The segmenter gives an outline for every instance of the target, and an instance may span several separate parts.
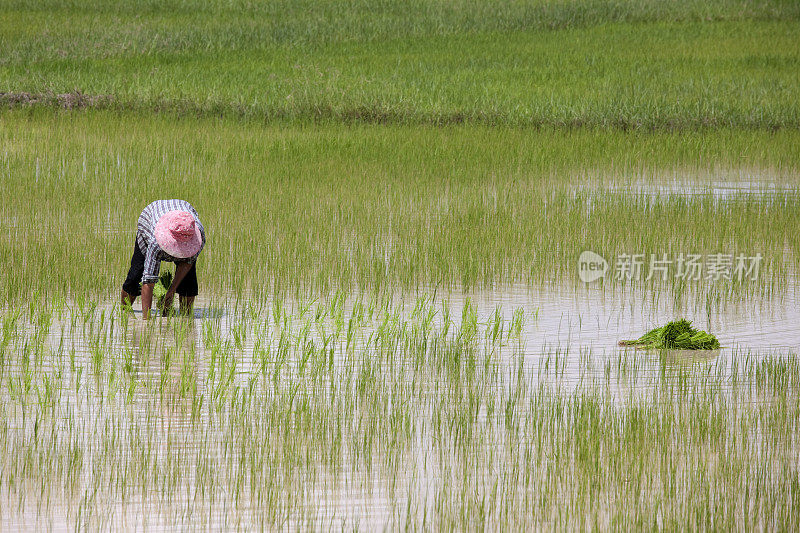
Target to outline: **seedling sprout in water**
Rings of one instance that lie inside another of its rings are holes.
[[[159,280],[154,286],[153,291],[153,295],[156,300],[158,309],[161,310],[162,314],[167,314],[168,310],[164,311],[164,302],[165,298],[173,279],[173,273],[170,271],[166,271],[161,273]]]

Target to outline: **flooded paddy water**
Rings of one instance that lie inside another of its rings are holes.
[[[115,297],[35,300],[2,310],[0,328],[0,529],[117,527],[129,529],[237,528],[310,529],[452,528],[457,529],[635,527],[727,529],[731,527],[792,529],[800,515],[800,387],[798,282],[789,248],[781,277],[752,290],[726,291],[701,278],[683,285],[571,280],[505,285],[462,292],[430,287],[392,294],[338,291],[306,298],[274,296],[261,300],[227,294],[198,298],[193,316],[141,319],[141,312],[120,310]],[[721,350],[688,352],[635,350],[617,344],[680,317],[719,337]],[[710,194],[720,203],[758,193],[767,204],[795,192],[760,185],[757,193],[748,185],[693,190],[690,186],[627,187],[624,193],[641,195]]]
[[[718,410],[717,438],[735,439],[724,460],[747,458],[766,449],[767,473],[778,467],[797,471],[796,419],[779,426],[790,432],[772,445],[763,444],[776,428],[734,437],[738,424],[764,409],[763,417],[794,416],[798,411],[798,330],[797,283],[771,301],[742,300],[714,309],[684,306],[631,289],[569,285],[442,294],[438,291],[409,296],[351,298],[341,294],[325,299],[273,299],[258,306],[249,301],[199,299],[193,318],[155,318],[147,323],[107,302],[62,302],[46,310],[22,310],[3,319],[0,441],[14,453],[4,459],[3,530],[33,523],[55,528],[102,523],[135,528],[206,527],[367,528],[429,523],[474,526],[474,515],[489,498],[507,515],[486,517],[488,524],[608,524],[611,511],[591,508],[572,492],[599,473],[575,463],[582,439],[597,439],[598,468],[619,467],[596,432],[607,423],[609,431],[650,407],[667,410],[676,427],[661,436],[677,446],[666,453],[671,473],[689,476],[684,438],[709,453],[707,428],[678,437],[673,432],[703,409]],[[724,348],[706,352],[654,352],[618,347],[618,340],[636,337],[679,315],[716,334]],[[568,476],[548,470],[549,455],[555,453]],[[608,480],[597,487],[601,494],[624,488]],[[656,464],[658,472],[636,474],[647,479],[666,473]],[[555,510],[562,498],[572,502],[573,508]],[[637,447],[622,454],[652,454]],[[629,519],[646,510],[641,503]]]

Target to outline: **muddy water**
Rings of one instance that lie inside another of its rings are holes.
[[[631,351],[640,359],[639,373],[656,375],[664,365],[693,367],[709,361],[800,352],[800,283],[794,277],[776,296],[768,299],[745,298],[710,307],[693,301],[678,306],[667,293],[579,284],[510,287],[467,294],[421,290],[418,295],[396,295],[391,306],[407,321],[422,297],[436,310],[432,323],[442,325],[446,307],[455,326],[459,324],[468,301],[475,307],[479,323],[489,323],[496,312],[502,316],[505,332],[520,308],[524,317],[519,338],[508,339],[504,348],[496,351],[494,361],[503,371],[511,371],[521,359],[523,368],[534,377],[559,356],[558,385],[568,390],[581,386],[589,375],[601,376],[608,367],[603,364]],[[237,330],[244,322],[250,332],[237,348],[243,357],[234,380],[243,385],[257,370],[254,359],[247,357],[259,341],[259,321],[266,321],[274,302],[269,301],[250,319],[242,309],[247,303],[199,298],[185,335],[177,341],[163,318],[144,323],[136,313],[127,328],[106,326],[115,357],[131,352],[136,376],[142,381],[168,379],[167,391],[178,390],[184,379],[180,363],[174,360],[165,377],[163,371],[166,360],[187,352],[198,354],[187,381],[201,383],[209,379],[212,355],[204,339],[204,328],[213,327],[225,342],[236,343]],[[339,528],[391,524],[396,510],[404,508],[404,500],[429,501],[426,492],[440,473],[435,470],[433,443],[421,432],[412,458],[408,459],[405,475],[397,480],[377,470],[367,474],[344,467],[337,475],[317,478],[306,497],[315,504],[309,512],[320,517],[317,526]],[[686,318],[717,336],[724,347],[719,351],[658,354],[618,347],[619,340],[636,338],[650,329],[677,318]],[[186,440],[177,444],[189,451],[198,444],[190,440],[200,435],[189,415],[164,408],[144,387],[136,390],[133,403],[140,410],[141,424],[157,434],[185,430]],[[124,502],[103,502],[106,507],[118,510],[109,520],[120,528],[171,529],[182,518],[135,496]],[[123,393],[119,393],[115,404],[74,403],[75,417],[86,453],[87,465],[92,463],[94,428],[120,422],[112,416],[115,409],[122,410]],[[30,525],[59,529],[59,524],[75,523],[75,513],[58,504],[38,510],[34,504],[14,513],[0,513],[0,530],[23,528]],[[769,186],[744,182],[701,186],[628,187],[623,191],[638,194],[696,194],[710,191],[721,200],[743,193],[771,195]],[[92,359],[92,347],[78,328],[71,327],[69,310],[61,319],[54,318],[45,342],[54,352],[64,347],[85,364]],[[220,504],[190,523],[210,528],[231,526],[226,487],[220,488]],[[61,376],[66,389],[60,401],[77,403],[80,396],[69,391],[96,386],[90,372],[77,373],[67,368]],[[296,332],[300,330],[313,312],[315,302],[287,301],[282,304]],[[610,379],[612,397],[624,399],[633,394],[630,381]],[[377,326],[377,319],[362,326],[353,342],[364,345]],[[101,304],[95,314],[113,315],[112,303]],[[345,302],[344,316],[349,318],[355,304],[352,299]],[[236,512],[246,514],[249,502],[238,500]],[[309,527],[300,517],[296,523],[285,523],[285,527]],[[0,503],[13,503],[10,495],[0,492]],[[25,423],[21,419],[10,421],[15,430]],[[192,501],[192,494],[184,494],[180,503]],[[23,331],[35,331],[35,324],[25,324]],[[634,386],[648,387],[646,378]]]
[[[676,318],[687,318],[697,327],[716,335],[723,346],[717,355],[736,354],[764,355],[772,353],[796,353],[800,350],[800,285],[794,277],[781,294],[769,300],[757,300],[751,297],[707,307],[690,299],[677,306],[671,298],[656,291],[580,284],[531,287],[519,285],[490,291],[444,294],[434,291],[421,291],[416,295],[396,295],[387,309],[407,321],[421,301],[435,313],[431,324],[442,327],[446,310],[454,328],[460,325],[465,304],[475,309],[479,324],[487,325],[497,313],[503,318],[503,335],[507,335],[515,314],[521,310],[524,316],[519,337],[513,337],[525,357],[526,366],[535,367],[540,360],[557,352],[571,354],[577,363],[579,353],[589,353],[599,359],[617,357],[620,351],[632,350],[618,346],[620,340],[637,338],[649,330]],[[267,301],[254,322],[238,309],[242,304],[199,298],[184,343],[184,348],[191,344],[202,360],[208,356],[200,331],[208,323],[213,323],[224,340],[233,341],[237,327],[246,324],[246,329],[258,329],[258,320],[270,323],[273,302]],[[280,306],[286,315],[294,318],[290,324],[298,330],[307,324],[320,300],[280,300]],[[152,331],[152,325],[141,321],[141,312],[136,309],[128,336],[116,339],[120,347],[137,345],[146,331]],[[364,343],[379,324],[380,311],[376,311],[373,321],[360,329],[354,340],[355,345]],[[47,340],[53,350],[64,343],[63,326],[55,323]],[[246,335],[241,348],[243,353],[251,353],[258,336]],[[499,365],[510,364],[515,350],[499,351]],[[89,349],[77,335],[67,341],[80,352]],[[353,312],[354,299],[344,302],[344,317],[348,318]],[[97,313],[113,314],[113,304],[107,303],[98,308]],[[321,323],[333,330],[332,320],[324,319]],[[158,336],[148,342],[159,345]],[[155,317],[156,323],[166,319]],[[702,358],[711,354],[696,354]]]
[[[715,171],[703,173],[693,169],[686,172],[676,171],[671,174],[659,173],[652,175],[631,175],[624,179],[614,178],[610,180],[605,176],[586,175],[581,177],[573,189],[584,194],[603,193],[657,197],[680,196],[680,197],[711,196],[717,200],[724,201],[735,198],[762,199],[767,202],[778,196],[796,196],[800,194],[797,176],[776,171],[767,171],[760,169],[752,171],[742,170]]]
[[[608,379],[610,396],[622,400],[653,385],[646,375],[657,376],[663,365],[701,365],[708,360],[796,352],[800,347],[797,283],[793,283],[780,297],[772,301],[734,301],[716,309],[689,305],[678,309],[670,298],[659,299],[645,293],[585,285],[529,287],[510,287],[500,290],[436,296],[434,323],[442,324],[445,306],[449,309],[451,322],[458,325],[468,299],[475,308],[479,322],[488,323],[496,312],[503,316],[506,332],[517,309],[523,309],[524,317],[520,337],[508,340],[505,348],[496,351],[495,362],[503,372],[512,371],[521,358],[526,371],[535,377],[559,352],[561,360],[557,386],[569,390],[585,384],[587,373],[601,376],[606,368],[604,361],[615,361],[628,349],[618,347],[618,340],[638,337],[649,329],[680,316],[717,335],[724,349],[711,352],[662,355],[641,353],[638,372],[646,378],[639,381]],[[345,457],[341,471],[330,475],[321,470],[307,487],[308,517],[298,516],[285,527],[305,529],[311,522],[324,528],[364,527],[403,523],[396,515],[409,501],[422,502],[433,511],[432,489],[449,473],[437,471],[437,447],[426,432],[420,432],[411,457],[405,457],[403,477],[376,468],[368,474],[351,468]],[[263,311],[247,319],[240,303],[200,299],[183,337],[176,339],[167,319],[157,318],[145,323],[137,312],[123,330],[118,323],[107,331],[116,358],[130,351],[138,382],[145,383],[167,379],[166,390],[175,395],[185,378],[180,363],[181,353],[194,352],[197,356],[187,381],[203,384],[211,371],[211,353],[204,339],[204,328],[213,327],[225,342],[235,343],[236,330],[244,321],[250,331],[238,350],[243,355],[235,380],[243,386],[251,374],[259,372],[250,356],[257,341],[258,320],[266,320],[273,302],[267,302]],[[54,352],[65,345],[88,368],[81,376],[65,368],[62,377],[65,389],[59,401],[73,404],[73,427],[62,429],[80,437],[87,465],[93,463],[95,430],[110,424],[133,424],[154,434],[183,435],[169,445],[190,451],[199,445],[194,439],[204,436],[187,412],[170,408],[144,386],[136,390],[131,405],[140,411],[120,420],[119,413],[125,410],[124,390],[105,403],[91,404],[75,393],[77,380],[83,390],[97,386],[88,365],[93,349],[77,329],[70,329],[69,312],[60,320],[55,317],[46,341]],[[197,503],[198,512],[188,522],[176,513],[192,506],[193,494],[176,494],[171,505],[161,506],[135,495],[123,502],[106,501],[100,494],[96,503],[113,514],[102,519],[123,528],[172,529],[179,523],[211,528],[235,526],[234,516],[247,516],[249,506],[257,510],[259,504],[242,498],[232,510],[226,486],[215,496],[220,504]],[[1,514],[0,529],[19,529],[29,524],[48,529],[75,522],[77,501],[68,513],[55,490],[52,508],[27,506],[19,512]],[[314,303],[288,300],[282,304],[297,331],[306,323],[298,318],[305,308],[306,318],[313,314]],[[408,319],[422,297],[431,298],[431,292],[422,291],[419,296],[396,296],[391,309],[397,310],[401,319]],[[225,457],[224,436],[211,433],[204,437],[216,443],[212,448],[217,457]],[[377,325],[377,318],[358,331],[356,343],[365,343]],[[112,314],[111,303],[99,307],[95,314]],[[353,309],[352,300],[345,303],[344,317],[349,317]],[[11,427],[25,427],[20,412],[20,419],[11,421]],[[163,374],[166,359],[173,358],[169,372]],[[9,502],[14,498],[0,493],[0,501]],[[242,527],[253,526],[244,517]],[[65,339],[63,331],[75,332]],[[543,380],[554,374],[545,372]]]
[[[449,309],[451,321],[458,326],[467,301],[477,309],[478,322],[488,323],[496,312],[502,314],[507,329],[516,310],[523,309],[524,317],[520,338],[508,341],[509,348],[497,351],[497,365],[511,371],[521,356],[525,367],[533,377],[558,353],[563,355],[557,385],[571,390],[585,382],[587,369],[586,354],[591,354],[589,373],[603,374],[603,361],[614,361],[627,349],[618,347],[618,340],[638,337],[647,330],[679,316],[693,320],[696,325],[716,334],[724,346],[720,351],[664,354],[640,353],[642,375],[657,374],[662,365],[700,365],[709,360],[747,356],[758,357],[776,353],[797,352],[800,342],[797,284],[793,284],[780,299],[769,302],[732,302],[718,309],[692,306],[677,308],[669,298],[657,299],[639,292],[580,285],[567,286],[511,287],[501,290],[436,296],[434,323],[441,324],[445,306]],[[427,492],[444,474],[436,471],[435,446],[422,432],[402,478],[375,470],[368,474],[350,469],[346,459],[340,472],[329,476],[322,472],[309,487],[310,512],[317,526],[339,528],[355,525],[380,527],[391,522],[408,499],[433,505]],[[186,335],[176,341],[166,319],[157,318],[145,323],[137,312],[126,329],[108,329],[119,355],[129,348],[133,353],[133,366],[140,382],[164,380],[163,369],[166,358],[173,357],[167,390],[177,390],[183,378],[176,354],[192,351],[198,355],[188,380],[201,383],[209,378],[211,354],[204,340],[203,329],[213,325],[225,341],[234,342],[235,331],[244,320],[253,331],[269,312],[272,301],[251,321],[235,302],[222,303],[199,298],[193,319],[187,321]],[[160,403],[144,388],[137,390],[133,403],[140,410],[141,425],[156,433],[184,432],[186,440],[171,444],[189,450],[196,446],[197,430],[189,414],[153,406]],[[132,498],[122,503],[102,502],[105,508],[117,509],[110,520],[122,528],[170,529],[182,520],[169,507],[153,508],[153,503]],[[108,415],[120,406],[109,404],[75,406],[83,412],[76,420],[85,436],[86,463],[92,463],[92,429],[117,421]],[[58,507],[43,513],[29,509],[20,514],[3,515],[2,529],[18,529],[24,523],[56,528],[65,518],[64,508]],[[65,341],[60,332],[69,324],[55,320],[47,341],[53,350],[65,342],[77,351],[77,359],[90,360],[92,350],[77,333]],[[191,524],[207,527],[230,527],[231,511],[222,504],[193,518]],[[243,356],[236,380],[244,386],[250,374],[259,371],[248,356],[258,339],[251,332],[238,350]],[[423,297],[430,298],[432,293],[422,291],[420,296],[396,296],[392,308],[407,319]],[[312,315],[313,302],[287,301],[282,303],[288,316]],[[609,395],[623,400],[633,394],[630,382],[611,378]],[[83,380],[83,387],[94,386],[89,370],[81,378],[66,371],[64,379],[68,389],[75,389],[75,379]],[[374,322],[359,330],[357,342],[364,343],[375,328]],[[248,507],[259,503],[240,500],[235,511],[246,516]],[[297,516],[297,522],[284,524],[291,529],[309,527],[305,518]],[[101,305],[96,312],[110,316],[112,305]],[[66,391],[61,401],[76,402],[78,397]],[[345,303],[344,317],[351,316],[353,301]],[[175,501],[192,502],[192,494],[184,494]],[[636,387],[649,387],[646,379],[636,382]],[[299,330],[305,322],[296,318],[294,327]],[[220,440],[219,456],[224,455],[222,436]],[[217,497],[226,502],[224,491]]]
[[[779,296],[769,300],[744,299],[710,307],[689,299],[680,305],[658,292],[580,284],[532,287],[522,286],[463,294],[422,291],[417,295],[396,295],[384,311],[378,311],[353,334],[353,345],[356,349],[369,341],[387,311],[402,321],[413,321],[414,310],[422,302],[426,309],[433,312],[432,327],[442,327],[447,314],[452,329],[460,326],[465,305],[474,309],[483,335],[497,313],[502,317],[500,349],[493,350],[494,363],[504,370],[514,369],[519,362],[533,379],[557,357],[559,361],[559,385],[568,391],[605,372],[604,364],[632,351],[643,366],[640,373],[657,375],[663,364],[687,364],[704,361],[800,352],[800,286],[795,278]],[[123,335],[118,325],[116,332],[109,332],[116,352],[132,351],[140,358],[138,372],[158,376],[165,357],[175,358],[190,351],[196,354],[196,378],[201,379],[208,373],[211,355],[203,337],[203,328],[213,327],[222,341],[236,346],[241,356],[236,382],[242,384],[259,371],[256,360],[251,356],[254,350],[277,342],[263,333],[274,328],[271,309],[277,302],[269,302],[255,315],[242,311],[243,303],[210,300],[199,297],[192,320],[187,321],[186,334],[177,344],[168,320],[158,317],[149,322],[141,321],[141,312],[137,310]],[[646,332],[678,318],[687,318],[697,327],[717,336],[722,346],[721,350],[662,354],[618,346],[621,340],[638,338]],[[294,335],[312,323],[310,338],[322,341],[313,315],[319,300],[280,300],[279,304]],[[55,321],[47,340],[52,350],[63,349],[65,343],[81,357],[90,357],[91,346],[78,334],[65,338],[66,324]],[[521,311],[523,318],[519,335],[509,335],[514,316]],[[329,333],[335,330],[332,318],[328,317],[317,322]],[[345,321],[353,314],[354,299],[343,304]],[[100,305],[96,312],[111,316],[114,304]],[[339,360],[345,356],[345,347],[341,339],[334,355]],[[240,340],[237,331],[246,331]],[[488,342],[485,335],[478,342]]]
[[[718,201],[723,201],[745,197],[751,200],[760,200],[767,203],[780,196],[797,195],[798,191],[795,187],[771,183],[745,181],[741,182],[726,182],[710,181],[705,183],[695,184],[687,184],[682,182],[653,184],[636,182],[624,187],[617,185],[613,185],[599,189],[603,192],[625,195],[660,197],[678,196],[686,198],[698,196],[709,196]],[[598,188],[593,190],[584,192],[596,192]]]

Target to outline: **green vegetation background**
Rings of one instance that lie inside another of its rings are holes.
[[[153,197],[185,197],[198,208],[215,242],[204,255],[206,287],[237,291],[300,286],[312,288],[479,286],[575,278],[574,259],[586,248],[602,253],[764,253],[768,275],[750,290],[770,293],[785,281],[786,265],[797,266],[798,197],[787,192],[766,205],[757,196],[734,198],[722,205],[709,195],[664,200],[579,189],[595,179],[623,186],[631,180],[710,176],[736,181],[765,178],[796,186],[800,159],[800,3],[793,1],[677,1],[643,0],[541,2],[413,1],[142,2],[0,1],[0,255],[5,263],[0,293],[2,301],[37,289],[50,293],[107,291],[119,285],[104,268],[124,273],[138,213]],[[83,106],[109,109],[85,112]]]
[[[534,1],[497,2],[420,0],[405,3],[380,0],[241,2],[160,1],[96,2],[0,1],[0,92],[110,94],[114,106],[274,118],[449,123],[470,120],[494,124],[610,125],[620,127],[679,128],[723,125],[741,127],[797,127],[800,123],[800,3],[788,0],[746,1],[581,0],[554,2]]]
[[[197,208],[211,238],[201,260],[203,291],[265,291],[304,287],[312,290],[481,286],[577,279],[576,258],[587,248],[612,258],[616,253],[761,253],[766,256],[760,284],[746,283],[749,291],[780,287],[799,256],[800,198],[790,190],[776,193],[767,203],[761,195],[733,195],[721,203],[709,193],[659,198],[624,189],[633,181],[726,180],[773,179],[796,183],[800,161],[798,131],[623,132],[618,130],[538,131],[464,124],[446,127],[410,125],[257,125],[226,119],[133,115],[112,111],[72,112],[37,109],[6,112],[0,119],[0,197],[2,201],[0,256],[6,265],[0,296],[13,299],[37,287],[51,294],[107,292],[121,284],[133,247],[136,217],[154,197],[184,197]]]

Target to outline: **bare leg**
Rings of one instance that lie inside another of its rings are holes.
[[[132,307],[133,304],[138,297],[131,295],[124,290],[121,290],[121,303],[124,308],[130,306]]]
[[[195,297],[191,297],[179,296],[180,310],[181,315],[191,315],[194,301]]]

